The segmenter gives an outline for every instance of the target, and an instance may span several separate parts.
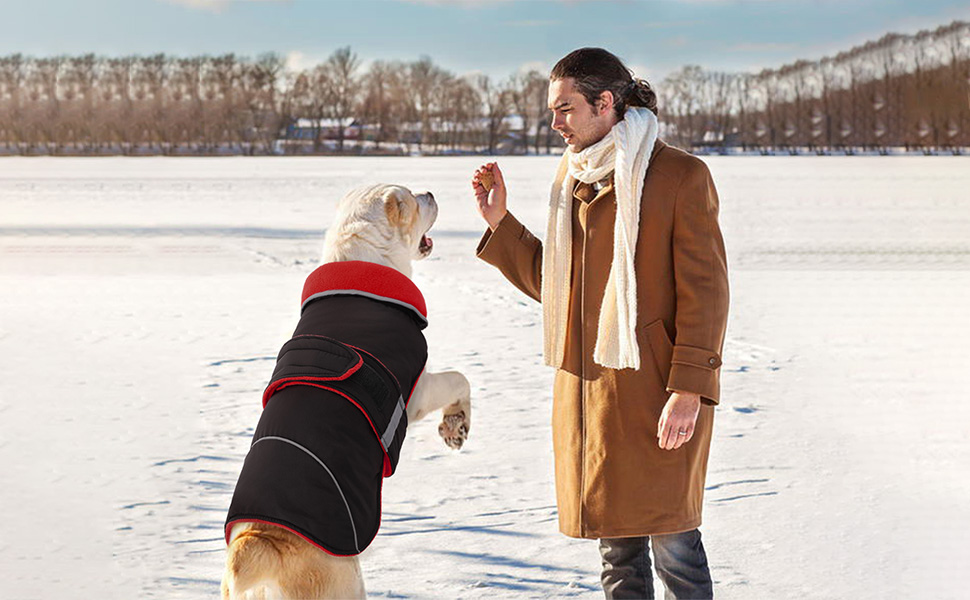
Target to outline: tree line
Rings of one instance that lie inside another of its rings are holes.
[[[181,57],[166,55],[107,57],[91,54],[37,58],[16,54],[0,57],[0,154],[265,154],[285,152],[447,152],[536,153],[557,151],[563,143],[550,126],[546,102],[548,75],[534,70],[497,80],[485,75],[459,77],[424,57],[414,61],[374,61],[365,68],[358,56],[347,46],[311,68],[289,71],[281,54],[267,53],[251,59],[233,54]],[[688,66],[653,84],[658,91],[662,137],[684,148],[830,151],[898,147],[931,151],[970,147],[970,23],[958,21],[913,35],[892,34],[833,56],[751,73],[726,73]]]
[[[970,147],[970,23],[955,20],[952,24],[912,35],[889,34],[831,57],[813,61],[804,60],[756,73],[722,73],[689,66],[666,78],[658,90],[663,119],[668,126],[668,137],[685,144],[716,145],[727,142],[747,148],[782,149],[805,148],[819,150],[904,147],[908,149],[941,150]]]

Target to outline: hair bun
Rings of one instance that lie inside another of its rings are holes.
[[[622,93],[624,99],[628,98],[633,95],[634,95],[642,80],[636,79],[638,78],[634,78],[623,88]]]

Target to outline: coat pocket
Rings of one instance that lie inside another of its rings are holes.
[[[667,333],[662,319],[658,319],[640,328],[649,345],[655,366],[662,382],[665,386],[669,378],[673,353],[673,345]]]

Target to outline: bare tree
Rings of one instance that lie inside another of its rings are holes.
[[[26,74],[25,60],[21,54],[0,57],[0,135],[7,149],[20,154],[26,153],[31,142],[31,136],[26,124],[25,106],[26,102],[23,93]]]
[[[332,93],[333,87],[330,81],[330,71],[322,64],[314,67],[308,76],[307,95],[304,113],[311,119],[314,143],[313,152],[320,152],[324,139],[324,130],[321,122],[328,117],[333,103]]]
[[[116,144],[122,154],[127,155],[132,152],[136,135],[133,100],[131,94],[131,80],[134,57],[113,58],[106,61],[100,80],[100,91],[102,100],[100,114],[104,122],[105,142],[109,144]]]
[[[488,75],[479,75],[476,79],[476,88],[483,104],[485,123],[485,141],[488,154],[495,154],[500,136],[504,133],[504,122],[509,113],[508,108],[508,94],[504,86],[492,82]]]
[[[672,137],[676,143],[685,147],[690,147],[695,141],[699,141],[699,137],[702,132],[701,123],[702,116],[700,110],[701,90],[705,76],[701,68],[695,65],[689,65],[668,76],[661,84],[660,91],[664,113],[670,116],[671,122],[668,127],[668,135]]]
[[[337,122],[336,126],[338,131],[338,151],[342,153],[344,149],[345,129],[345,124],[352,116],[357,106],[359,92],[357,72],[360,66],[360,62],[357,56],[349,46],[337,50],[328,58],[325,64],[329,75],[328,80],[331,89],[330,96],[332,103],[330,115]]]
[[[38,144],[50,154],[59,154],[62,145],[60,127],[61,115],[57,84],[58,73],[65,57],[54,57],[29,61],[27,70],[26,83],[29,98],[35,109],[27,112],[28,122]]]
[[[277,108],[277,87],[285,65],[283,57],[275,53],[266,53],[258,56],[255,62],[246,64],[243,73],[240,91],[247,110],[247,119],[245,123],[245,138],[249,143],[249,152],[254,153],[258,150],[264,153],[271,152],[273,143],[277,136],[281,120]]]
[[[364,95],[361,107],[361,114],[364,120],[368,124],[376,125],[376,132],[374,138],[376,148],[378,151],[401,116],[401,111],[394,98],[395,91],[400,88],[399,80],[403,69],[400,63],[391,63],[384,61],[374,61],[362,80]]]
[[[466,78],[457,78],[445,73],[442,78],[444,93],[442,108],[444,144],[453,150],[466,146],[470,143],[475,144],[478,140],[474,138],[478,133],[480,119],[482,115],[482,107],[481,98],[475,86]]]
[[[744,150],[751,141],[747,136],[751,126],[748,117],[751,110],[751,86],[752,76],[747,73],[738,73],[733,76],[732,89],[732,94],[736,97],[735,104],[738,110],[737,127],[737,134]]]
[[[136,112],[135,119],[138,129],[134,142],[138,144],[147,143],[150,149],[157,147],[166,154],[171,152],[169,124],[165,113],[166,57],[163,53],[146,57],[136,57],[132,71],[131,84]]]
[[[408,66],[409,94],[409,103],[420,125],[420,133],[418,137],[418,144],[419,150],[432,136],[432,120],[434,116],[435,104],[435,93],[440,87],[440,83],[444,76],[443,71],[433,63],[430,57],[424,56],[417,61],[412,63]]]
[[[511,77],[507,85],[509,102],[522,122],[522,128],[521,139],[516,141],[521,145],[523,155],[528,153],[530,142],[530,132],[537,131],[534,140],[538,154],[539,132],[541,123],[546,113],[546,101],[548,82],[538,71],[532,70],[526,73],[519,73]]]

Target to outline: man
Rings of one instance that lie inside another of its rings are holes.
[[[553,187],[545,246],[507,211],[507,190],[498,164],[483,165],[471,178],[480,213],[489,225],[476,254],[501,270],[510,282],[543,305],[545,362],[557,369],[554,386],[553,435],[560,530],[568,536],[601,540],[602,584],[607,598],[653,598],[650,549],[669,598],[710,598],[714,593],[699,528],[714,409],[719,400],[719,375],[728,304],[728,287],[724,246],[717,221],[718,199],[710,174],[704,162],[657,139],[656,96],[645,81],[636,79],[617,57],[602,49],[584,48],[565,56],[552,71],[548,97],[554,127],[568,144]]]

